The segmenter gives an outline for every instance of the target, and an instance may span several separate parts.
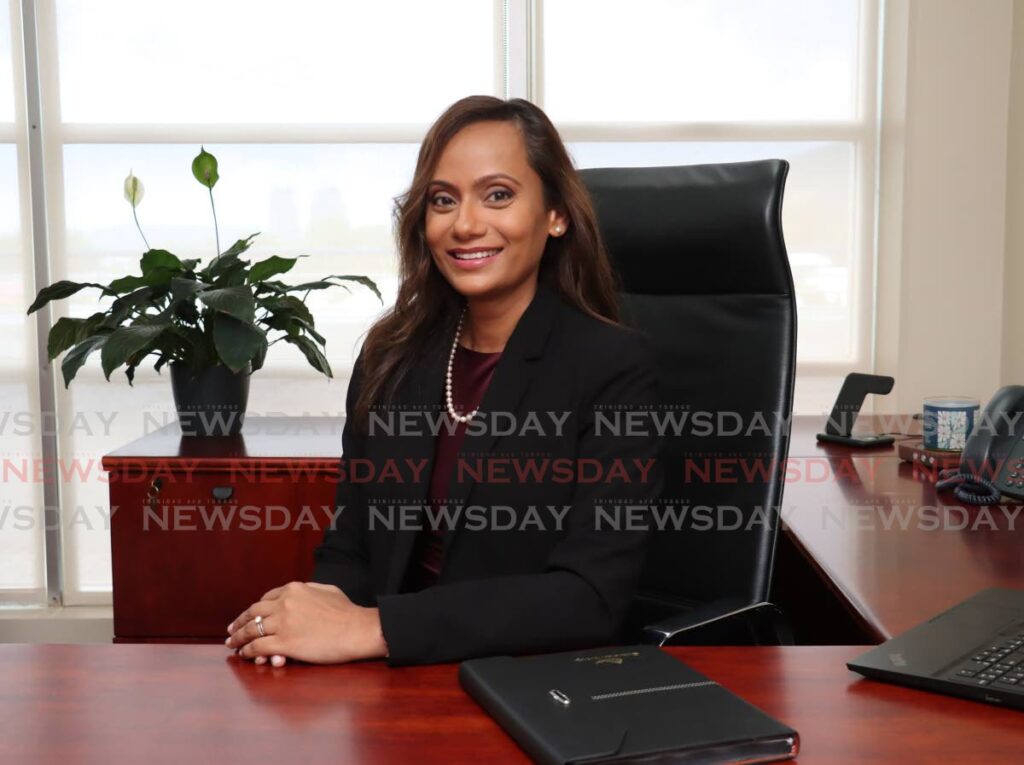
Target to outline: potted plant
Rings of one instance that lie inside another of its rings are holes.
[[[193,177],[209,190],[218,254],[204,266],[199,259],[181,259],[167,250],[150,248],[136,215],[145,190],[140,180],[129,172],[123,190],[146,248],[140,260],[140,273],[123,276],[106,285],[62,280],[40,290],[27,313],[33,313],[53,300],[67,298],[85,288],[99,289],[101,298],[112,298],[111,305],[84,318],[63,317],[54,324],[48,333],[48,357],[50,361],[66,351],[61,367],[66,388],[92,353],[99,350],[104,378],[123,365],[131,386],[136,368],[152,355],[157,373],[165,364],[170,366],[173,395],[182,432],[189,435],[235,435],[241,431],[248,396],[249,376],[263,366],[269,345],[283,341],[297,347],[312,367],[330,378],[333,374],[325,355],[325,338],[316,331],[314,318],[305,302],[311,291],[340,286],[350,291],[345,282],[356,282],[370,289],[384,304],[375,282],[363,275],[331,275],[317,281],[289,285],[280,279],[303,255],[292,258],[274,255],[254,263],[242,258],[258,233],[239,240],[222,252],[212,191],[219,178],[217,159],[203,148],[192,164]]]

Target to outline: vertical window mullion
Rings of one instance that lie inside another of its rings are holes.
[[[0,2],[0,9],[7,13],[10,47],[9,56],[13,107],[12,120],[0,126],[0,148],[13,148],[15,161],[13,177],[3,179],[16,188],[15,210],[6,210],[7,215],[15,219],[17,266],[19,275],[30,290],[34,268],[32,242],[28,176],[26,115],[21,6],[20,0]],[[42,443],[37,438],[37,429],[33,427],[22,438],[18,431],[12,432],[8,452],[24,458],[10,460],[11,472],[8,483],[16,497],[5,498],[5,502],[29,500],[33,511],[30,528],[25,529],[16,524],[7,525],[1,532],[20,531],[32,536],[29,547],[32,585],[26,587],[17,585],[18,574],[14,575],[15,583],[0,589],[0,605],[37,606],[47,601],[45,539],[41,528],[42,514],[36,512],[42,497],[43,482],[33,481],[33,466],[41,457]],[[20,344],[25,353],[22,361],[3,370],[3,383],[23,386],[25,408],[18,415],[30,415],[32,423],[40,421],[38,361],[38,346],[34,342],[33,325],[28,318],[22,331],[16,331],[12,341]],[[14,487],[21,473],[27,473],[22,484],[37,484],[37,490],[26,490],[26,486]],[[17,304],[6,307],[14,317],[20,312]],[[25,540],[14,539],[15,545]]]
[[[534,10],[534,0],[504,0],[503,16],[504,24],[505,80],[504,98],[522,98],[535,102],[534,85],[532,81],[534,66],[533,36]]]
[[[42,118],[42,100],[39,41],[37,33],[39,27],[34,0],[21,0],[21,25],[27,132],[27,147],[29,174],[29,197],[35,285],[39,286],[51,284],[44,158],[44,126]],[[63,605],[63,543],[59,484],[56,480],[43,483],[44,554],[45,558],[47,603],[52,606]],[[54,366],[48,362],[47,340],[51,319],[52,305],[39,310],[36,316],[39,400],[40,414],[56,411]],[[43,465],[59,465],[58,428],[39,428]]]

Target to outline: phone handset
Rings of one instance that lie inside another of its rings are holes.
[[[942,471],[935,490],[953,489],[956,497],[963,502],[970,504],[985,505],[999,502],[1003,494],[1024,498],[1024,406],[1024,385],[1009,385],[999,390],[989,402],[966,442],[959,468]]]

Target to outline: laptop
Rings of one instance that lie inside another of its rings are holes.
[[[876,647],[846,664],[848,668],[870,678],[1024,710],[1024,591],[1004,588],[991,588],[980,592],[943,613]]]

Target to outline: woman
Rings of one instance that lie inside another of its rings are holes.
[[[349,383],[342,463],[358,457],[379,468],[377,484],[339,482],[339,518],[316,551],[314,582],[294,582],[267,593],[230,624],[227,644],[248,658],[280,665],[288,657],[322,664],[385,657],[391,665],[442,662],[502,653],[545,652],[615,641],[641,570],[646,526],[622,507],[654,502],[662,486],[657,443],[623,430],[621,410],[650,409],[658,397],[651,355],[641,335],[618,324],[615,284],[588,195],[554,127],[540,109],[525,100],[472,96],[453,104],[430,129],[421,147],[413,183],[395,206],[401,281],[395,306],[369,331]]]

